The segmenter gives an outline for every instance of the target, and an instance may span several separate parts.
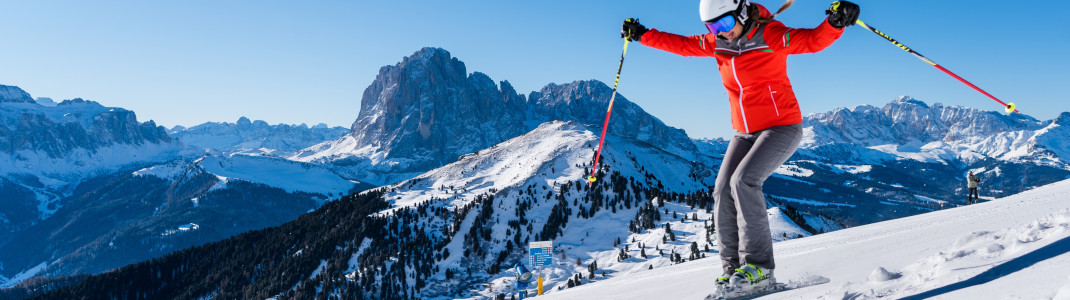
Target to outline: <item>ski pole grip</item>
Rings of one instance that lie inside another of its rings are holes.
[[[840,5],[840,1],[835,1],[831,4],[830,9],[833,12],[838,12],[838,9]]]

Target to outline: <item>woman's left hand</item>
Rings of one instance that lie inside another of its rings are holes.
[[[858,5],[848,1],[836,1],[831,5],[830,9],[826,11],[828,23],[835,28],[843,28],[847,26],[854,25],[858,19],[860,13],[860,9]]]

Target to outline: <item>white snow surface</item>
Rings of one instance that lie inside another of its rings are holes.
[[[163,164],[141,169],[133,173],[134,176],[154,176],[163,179],[173,179],[186,171],[187,166],[178,162],[172,162],[174,163]]]
[[[264,156],[253,156],[238,154],[234,154],[225,157],[208,155],[197,161],[204,169],[220,178],[222,184],[229,180],[238,179],[284,189],[289,192],[299,191],[326,194],[331,193],[336,195],[346,193],[354,187],[355,183],[340,176],[327,168],[317,165]]]
[[[777,261],[776,277],[782,282],[810,275],[819,275],[831,279],[830,283],[769,295],[760,299],[898,299],[902,298],[969,299],[1070,299],[1070,279],[1066,276],[1070,267],[1070,207],[1070,179],[993,201],[867,225],[809,237],[779,242],[774,245]],[[704,259],[642,271],[560,291],[550,290],[544,299],[701,299],[712,292],[714,278],[719,275],[720,261],[715,255]]]
[[[516,201],[520,191],[532,188],[538,200],[526,214],[536,231],[543,228],[555,201],[543,200],[547,194],[561,195],[561,186],[567,182],[586,185],[586,172],[598,142],[597,134],[576,123],[555,121],[543,124],[533,131],[409,180],[379,189],[387,191],[383,197],[392,203],[395,208],[410,207],[429,201],[432,206],[456,209],[472,202],[478,195],[495,194],[491,239],[499,242],[490,245],[487,253],[498,253],[514,235],[507,223],[515,219]],[[694,242],[701,252],[697,255],[713,255],[703,250],[716,248],[707,226],[712,226],[712,216],[700,207],[692,207],[676,202],[665,202],[663,207],[655,207],[662,218],[655,228],[633,233],[624,230],[634,218],[639,208],[618,208],[615,213],[601,212],[590,218],[577,217],[575,211],[560,236],[553,238],[555,265],[543,268],[544,282],[548,290],[563,287],[571,276],[580,273],[588,276],[587,266],[596,261],[599,268],[597,280],[603,280],[602,271],[610,277],[644,274],[651,266],[655,269],[674,265],[669,257],[673,252],[687,260],[692,253],[691,247]],[[637,174],[650,173],[666,183],[665,189],[682,192],[705,190],[705,185],[688,178],[687,161],[683,158],[630,139],[607,136],[602,162],[623,174]],[[800,228],[778,209],[769,209],[771,232],[776,241],[811,235]],[[493,297],[496,293],[514,293],[512,272],[507,271],[493,275],[481,274],[489,277],[487,281],[479,281],[484,288],[472,291],[483,297]],[[432,278],[443,281],[446,268],[465,269],[470,263],[460,254],[465,251],[463,239],[455,238],[446,248],[451,255],[438,263],[442,270]],[[470,213],[459,225],[455,232],[467,232],[473,225],[476,213]],[[573,188],[562,194],[570,204],[583,195]],[[424,225],[432,233],[445,225],[438,221]],[[670,226],[676,240],[666,240],[665,223]],[[629,258],[618,262],[618,253],[626,247]],[[614,246],[612,242],[619,237],[622,245]],[[456,298],[456,295],[446,295],[436,299]],[[639,165],[636,161],[659,162]],[[598,180],[611,180],[607,176]]]
[[[531,184],[556,188],[565,182],[581,180],[587,177],[584,167],[576,167],[588,163],[596,149],[598,138],[594,133],[575,123],[555,121],[546,123],[529,133],[464,157],[459,161],[428,172],[409,180],[387,187],[398,188],[396,192],[386,194],[385,198],[393,201],[395,207],[409,207],[431,199],[455,199],[450,208],[464,205],[476,195],[484,194],[493,189],[500,191],[510,188],[518,188]],[[689,170],[678,167],[688,165],[688,161],[658,149],[634,144],[629,140],[608,136],[605,143],[615,146],[603,148],[603,163],[612,163],[620,173],[629,174],[640,173],[631,162],[633,158],[638,161],[662,161],[666,164],[655,164],[646,171],[660,178],[667,178],[666,182],[679,182],[679,186],[666,186],[669,190],[686,191],[705,189],[700,183],[685,180]]]
[[[7,280],[0,284],[0,288],[10,288],[23,281],[32,278],[46,268],[49,264],[47,262],[43,262],[33,267],[23,271],[17,274],[13,277]]]

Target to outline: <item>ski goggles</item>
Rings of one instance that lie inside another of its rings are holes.
[[[710,32],[715,35],[721,32],[725,32],[729,31],[735,27],[736,23],[735,17],[730,14],[719,18],[714,21],[706,22],[705,25]]]

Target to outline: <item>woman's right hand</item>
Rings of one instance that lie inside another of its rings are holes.
[[[648,30],[647,28],[639,23],[637,19],[632,18],[628,18],[623,22],[621,32],[621,37],[629,40],[630,41],[640,41],[642,35],[646,33]]]

